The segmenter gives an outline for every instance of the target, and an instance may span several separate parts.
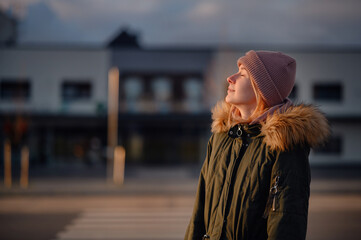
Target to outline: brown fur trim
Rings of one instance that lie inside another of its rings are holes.
[[[270,149],[271,150],[276,150],[285,151],[298,144],[306,144],[311,147],[315,147],[323,143],[327,139],[330,134],[329,124],[325,116],[315,106],[302,104],[300,105],[290,107],[283,113],[276,112],[268,117],[265,121],[261,123],[261,133],[264,137],[263,140]],[[216,133],[219,132],[227,132],[234,122],[228,120],[230,106],[231,105],[223,101],[218,103],[212,110],[212,116],[213,120],[212,127],[212,132]]]
[[[279,150],[284,151],[297,144],[307,144],[311,147],[315,147],[321,144],[326,140],[330,133],[329,125],[327,120],[323,114],[315,107],[311,105],[301,105],[289,107],[284,113],[275,113],[268,118],[266,122],[262,124],[261,132],[264,136],[264,142],[269,146],[271,150]]]
[[[229,116],[231,109],[231,104],[228,103],[224,101],[219,101],[212,110],[212,121],[213,119],[212,126],[212,132],[226,132],[232,127],[229,121]]]

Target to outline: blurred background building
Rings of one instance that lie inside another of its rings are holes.
[[[235,72],[237,59],[256,45],[205,47],[200,46],[174,47],[165,46],[151,47],[143,47],[139,40],[139,35],[126,28],[122,28],[111,37],[105,46],[91,46],[59,44],[17,44],[17,21],[13,14],[0,12],[0,105],[1,147],[6,139],[10,139],[13,151],[13,163],[16,168],[20,162],[19,148],[24,145],[28,145],[30,150],[30,168],[55,168],[61,166],[100,167],[106,164],[108,72],[111,67],[119,68],[119,119],[118,142],[125,147],[127,153],[126,164],[137,166],[199,166],[203,160],[207,141],[210,135],[211,107],[226,94],[226,77]],[[361,52],[359,48],[266,46],[261,49],[282,51],[297,59],[297,68],[296,85],[290,97],[296,102],[303,102],[319,105],[326,114],[332,126],[332,136],[327,145],[311,153],[311,165],[338,165],[361,164],[361,150],[358,146],[361,141],[361,109],[358,105],[361,101],[361,67]],[[3,162],[3,148],[1,148],[1,162]]]

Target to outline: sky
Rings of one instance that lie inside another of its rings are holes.
[[[253,44],[321,45],[334,46],[361,46],[361,0],[230,0],[0,0],[0,7],[7,12],[14,14],[19,17],[19,43],[72,44],[105,45],[124,28],[139,35],[139,40],[142,46],[209,46]]]

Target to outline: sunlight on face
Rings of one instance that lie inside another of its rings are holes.
[[[238,72],[232,75],[227,78],[227,82],[229,83],[226,99],[225,98],[226,102],[230,103],[237,106],[244,105],[248,105],[255,104],[256,102],[256,97],[250,78],[249,74],[245,68],[240,63],[239,67]]]

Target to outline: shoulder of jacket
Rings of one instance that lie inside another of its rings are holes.
[[[215,145],[228,139],[228,131],[224,131],[220,132],[212,132],[212,144]]]
[[[263,136],[263,142],[268,146],[271,151],[286,151],[298,145],[306,145],[313,148],[325,142],[330,134],[330,128],[327,120],[323,113],[315,106],[308,104],[300,104],[289,107],[286,111],[281,113],[276,111],[261,123],[261,136]],[[224,101],[218,103],[212,110],[212,117],[213,121],[212,126],[212,133],[218,133],[227,132],[234,124],[229,118],[230,105]]]

